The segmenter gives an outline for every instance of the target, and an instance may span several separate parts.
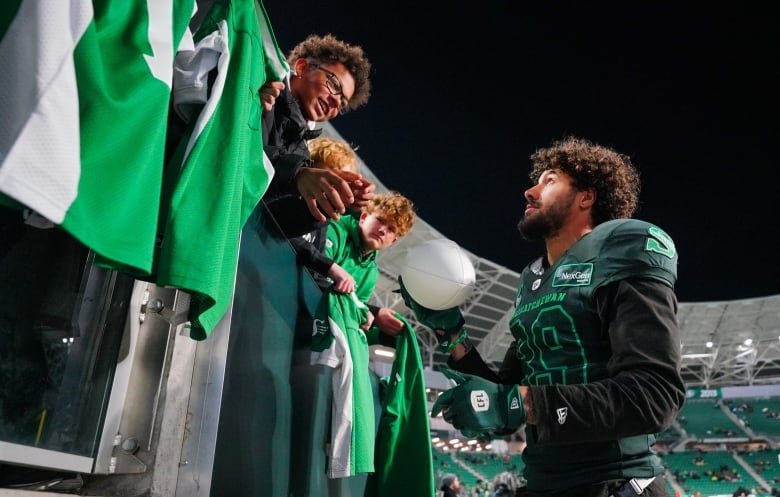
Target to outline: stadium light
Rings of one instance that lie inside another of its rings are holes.
[[[374,351],[377,356],[392,358],[395,357],[395,353],[387,350],[378,348]]]
[[[711,358],[715,355],[711,353],[692,353],[690,354],[684,354],[680,357],[683,359],[696,359],[707,358]]]

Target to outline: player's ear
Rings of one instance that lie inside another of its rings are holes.
[[[588,189],[580,192],[582,194],[580,200],[580,208],[586,209],[592,207],[595,203],[597,196],[595,189]]]

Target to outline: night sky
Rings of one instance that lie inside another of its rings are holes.
[[[780,190],[775,147],[780,146],[778,119],[778,33],[779,17],[769,4],[696,4],[701,10],[671,2],[470,2],[381,2],[270,0],[264,2],[279,45],[286,52],[310,33],[328,34],[363,47],[373,66],[371,98],[366,106],[330,121],[341,135],[357,147],[360,157],[388,188],[397,189],[415,202],[420,217],[471,252],[519,272],[544,246],[523,240],[515,227],[525,207],[523,192],[528,186],[529,154],[567,135],[577,135],[629,155],[642,173],[643,188],[637,217],[659,225],[674,238],[680,255],[677,291],[680,302],[719,301],[780,294]]]

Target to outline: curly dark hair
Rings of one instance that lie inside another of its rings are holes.
[[[323,36],[312,34],[293,48],[286,59],[291,66],[299,59],[313,59],[322,63],[332,63],[339,62],[343,64],[353,77],[355,81],[355,90],[349,101],[349,108],[353,110],[367,103],[371,90],[371,85],[369,77],[371,65],[360,46],[351,45],[336,38],[330,34]]]
[[[558,169],[571,177],[574,187],[580,191],[592,189],[596,192],[596,199],[592,210],[593,224],[597,225],[608,220],[622,218],[630,218],[637,208],[640,189],[639,173],[632,163],[629,157],[609,148],[595,144],[587,140],[574,137],[567,137],[553,143],[550,147],[537,150],[530,157],[533,166],[529,176],[535,184],[545,170]]]

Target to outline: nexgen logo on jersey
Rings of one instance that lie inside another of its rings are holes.
[[[567,407],[562,407],[564,408],[560,408],[556,409],[556,411],[558,419],[558,423],[562,425],[563,424],[565,423],[567,417],[568,409]]]
[[[593,263],[581,263],[579,264],[574,264],[564,265],[557,269],[557,270],[554,276],[552,287],[574,286],[585,286],[590,284],[593,271]]]
[[[489,396],[487,394],[484,390],[476,390],[471,392],[471,403],[473,408],[475,412],[484,412],[489,410],[490,404]]]

